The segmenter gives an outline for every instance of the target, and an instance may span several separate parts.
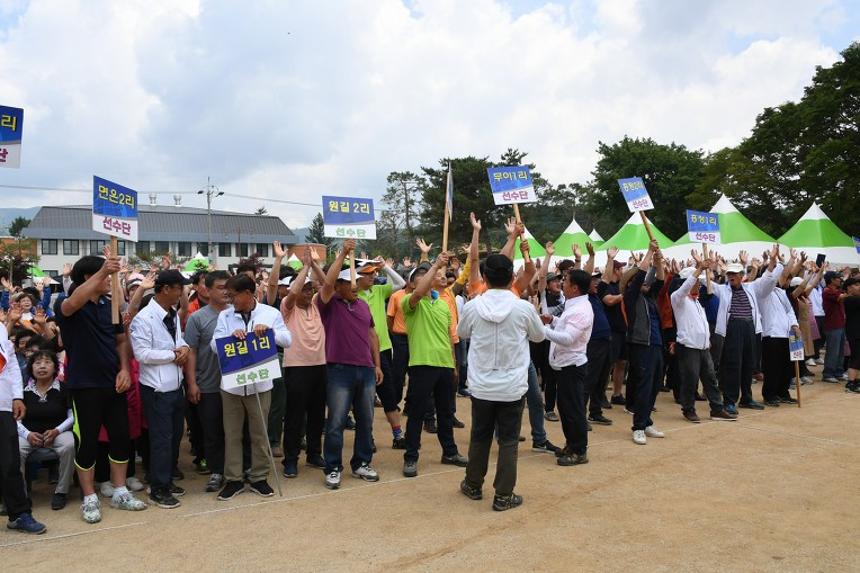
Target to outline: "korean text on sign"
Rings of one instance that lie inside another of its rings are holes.
[[[95,231],[126,240],[134,242],[138,241],[138,195],[135,191],[94,175],[93,190],[93,200],[92,227]]]
[[[630,212],[636,212],[650,210],[654,208],[653,204],[641,177],[633,177],[631,178],[621,179],[617,180],[620,188]]]
[[[23,122],[23,109],[4,106],[0,106],[0,167],[12,168],[16,168],[20,167],[20,159],[22,138]]]
[[[798,337],[792,332],[789,333],[789,343],[790,361],[804,361],[804,344],[802,338]]]
[[[711,244],[721,244],[719,221],[718,214],[690,210],[686,210],[686,215],[689,239],[693,242]]]
[[[263,336],[258,337],[253,333],[248,333],[243,341],[233,336],[216,339],[216,348],[222,376],[222,384],[225,389],[235,388],[268,381],[273,381],[281,375],[274,336],[274,332],[270,329]]]
[[[487,173],[495,205],[533,202],[537,200],[530,171],[527,166],[488,167]]]
[[[324,233],[326,237],[345,239],[376,239],[375,213],[372,199],[366,198],[359,198],[323,196],[322,202],[324,225]]]

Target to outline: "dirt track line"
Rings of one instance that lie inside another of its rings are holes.
[[[741,424],[737,427],[744,429],[780,435],[809,440],[813,440],[837,445],[850,447],[854,448],[859,447],[855,444],[831,439],[801,434],[751,426]]]
[[[136,527],[146,525],[150,522],[137,522],[133,523],[106,527],[101,527],[94,529],[90,529],[82,531],[51,536],[40,537],[41,536],[10,543],[0,544],[0,548],[14,547],[36,543],[53,541],[82,536],[108,531]]]

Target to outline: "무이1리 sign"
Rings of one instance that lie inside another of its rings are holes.
[[[793,331],[790,331],[789,336],[789,343],[790,361],[804,361],[804,345],[803,340],[795,335]]]
[[[281,376],[280,365],[273,331],[269,328],[263,337],[258,337],[252,332],[248,332],[244,341],[232,336],[216,339],[216,348],[222,376],[222,384],[224,389],[231,389],[267,381],[273,381]]]
[[[633,178],[617,179],[620,188],[630,212],[636,212],[650,210],[654,207],[643,181],[641,177],[631,177]]]
[[[134,242],[138,241],[138,192],[101,178],[94,175],[93,185],[92,229],[97,232]]]
[[[535,202],[537,198],[528,166],[505,166],[488,168],[487,171],[490,185],[495,205],[517,204],[522,203]]]
[[[376,240],[376,232],[374,208],[372,199],[328,196],[322,196],[322,203],[324,226],[324,236],[333,238],[362,240],[367,239]]]
[[[719,219],[717,214],[712,213],[687,210],[686,215],[689,239],[693,242],[711,244],[721,244],[720,236]]]
[[[23,120],[23,109],[4,106],[0,106],[0,167],[11,168],[19,168],[22,138]]]

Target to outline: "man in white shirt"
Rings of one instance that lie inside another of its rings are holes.
[[[145,413],[148,422],[150,453],[149,475],[150,479],[150,499],[158,506],[167,509],[179,507],[178,496],[184,495],[184,489],[174,484],[172,480],[173,470],[178,461],[179,448],[184,426],[185,396],[182,386],[183,372],[190,350],[182,336],[178,314],[176,308],[182,295],[184,286],[191,283],[177,270],[164,270],[156,276],[154,298],[135,317],[130,326],[131,341],[134,355],[140,366],[140,390]]]
[[[458,326],[458,336],[470,339],[468,383],[471,392],[472,426],[466,475],[460,487],[462,493],[471,499],[478,500],[482,498],[481,490],[487,470],[493,435],[498,427],[499,452],[494,487],[495,491],[493,510],[502,511],[522,505],[522,497],[514,493],[517,473],[517,452],[525,395],[528,390],[529,342],[541,342],[545,337],[541,321],[534,309],[528,302],[519,299],[509,290],[513,279],[513,263],[507,256],[497,254],[487,257],[483,270],[483,277],[488,286],[487,293],[464,305]]]
[[[767,406],[778,407],[781,403],[796,404],[797,400],[790,396],[789,389],[790,380],[794,375],[789,348],[789,335],[791,331],[800,339],[801,334],[795,313],[784,288],[773,288],[766,297],[759,299],[762,327],[762,372],[764,376],[762,387],[762,398]],[[773,272],[786,287],[789,277],[782,277],[782,265],[777,265]],[[790,269],[794,264],[797,255],[792,248],[791,257],[786,265]]]
[[[587,370],[587,347],[593,325],[594,315],[588,296],[591,280],[590,274],[580,269],[568,269],[562,277],[562,289],[565,299],[565,307],[561,317],[541,316],[545,325],[545,337],[551,341],[549,352],[549,365],[558,372],[557,381],[557,403],[566,445],[558,454],[558,465],[569,466],[587,463],[587,426],[584,387]]]
[[[685,267],[679,277],[685,281],[670,297],[677,331],[675,352],[678,362],[680,385],[680,400],[684,417],[690,422],[699,423],[700,419],[695,410],[696,392],[700,378],[710,406],[710,419],[717,421],[734,421],[738,416],[725,412],[710,352],[710,328],[704,309],[699,302],[700,285],[699,277],[709,264],[694,249],[693,256],[697,263],[697,267]]]

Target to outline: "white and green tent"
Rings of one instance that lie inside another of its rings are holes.
[[[584,255],[586,252],[585,244],[591,240],[574,218],[566,229],[562,233],[554,242],[554,246],[555,254],[554,259],[562,260],[572,258],[572,250],[574,245],[578,245]]]
[[[810,258],[815,258],[819,253],[823,253],[831,263],[856,264],[860,263],[860,256],[857,252],[852,238],[843,232],[823,211],[817,203],[813,202],[812,206],[807,211],[785,234],[780,237],[779,242],[789,247],[805,251]]]
[[[544,248],[526,228],[524,234],[530,247],[530,256],[532,259],[545,257],[546,253]],[[520,249],[520,239],[517,239],[515,244],[514,253],[514,257],[513,259],[515,268],[520,267],[524,262]]]
[[[759,257],[762,253],[771,249],[776,240],[772,237],[757,227],[734,206],[724,193],[709,211],[718,215],[721,241],[721,245],[709,245],[709,250],[715,250],[728,260],[736,259],[740,251],[747,251],[751,257]],[[686,233],[669,248],[664,250],[665,256],[682,260],[690,259],[692,249],[702,250],[702,245],[690,240],[689,235]]]
[[[621,252],[630,251],[644,251],[648,249],[650,240],[640,215],[639,212],[635,212],[619,230],[602,244],[597,250],[600,251],[606,251],[609,247],[616,246]],[[650,228],[660,247],[664,249],[672,245],[672,241],[659,230],[649,218]]]
[[[600,246],[605,242],[601,236],[597,231],[595,227],[589,235],[588,235],[591,241],[595,248]]]

